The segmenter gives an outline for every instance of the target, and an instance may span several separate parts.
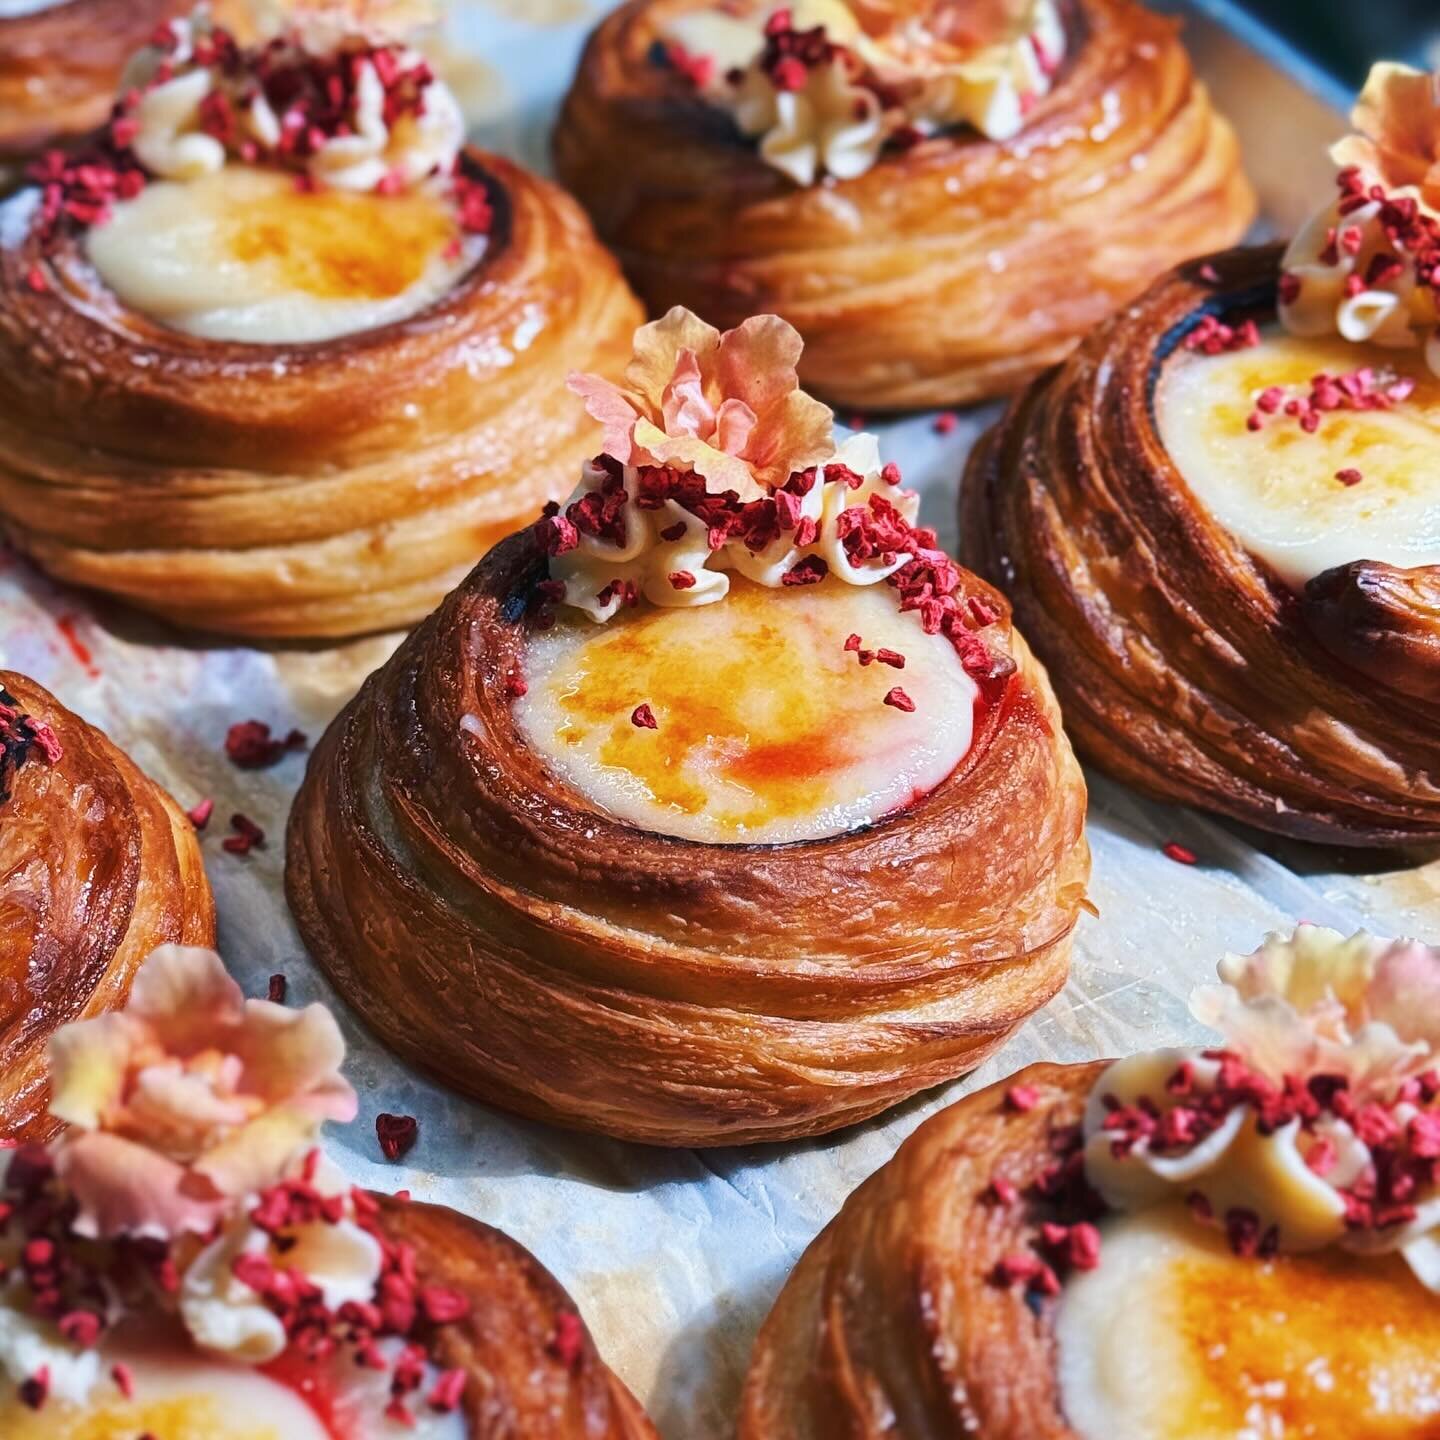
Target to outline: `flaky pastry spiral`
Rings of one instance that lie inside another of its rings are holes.
[[[109,114],[127,60],[161,24],[190,10],[187,0],[63,0],[57,6],[0,20],[0,190],[4,190],[4,168],[51,146],[72,143],[98,128]]]
[[[152,950],[166,943],[210,945],[214,937],[214,908],[194,829],[174,801],[103,734],[69,711],[32,679],[0,670],[0,685],[21,713],[51,729],[61,752],[53,762],[32,748],[19,767],[0,769],[9,798],[0,798],[0,1139],[43,1140],[60,1127],[47,1114],[46,1043],[58,1026],[124,1005],[135,972]]]
[[[619,822],[550,774],[520,733],[507,689],[533,620],[526,610],[546,567],[531,533],[504,541],[370,680],[317,746],[290,818],[286,889],[304,939],[346,999],[390,1047],[450,1085],[523,1114],[624,1138],[666,1145],[738,1143],[821,1133],[863,1118],[976,1065],[1061,986],[1088,874],[1083,781],[1060,729],[1047,682],[999,606],[999,629],[1019,667],[980,716],[967,759],[929,795],[871,827],[819,841],[774,846],[694,844]]]
[[[1195,77],[1174,25],[1127,0],[1078,0],[1066,10],[1070,52],[1051,92],[1039,99],[1019,136],[999,143],[962,128],[889,152],[859,178],[800,188],[764,162],[724,113],[699,99],[682,76],[650,59],[666,20],[714,0],[629,0],[601,23],[588,44],[553,138],[558,174],[584,204],[654,314],[680,303],[725,328],[756,312],[779,312],[806,338],[801,381],[831,403],[879,408],[951,405],[1011,391],[1063,355],[1089,327],[1179,259],[1238,241],[1255,212],[1233,134]]]
[[[391,1244],[414,1246],[419,1285],[441,1285],[460,1293],[470,1302],[470,1314],[439,1329],[430,1359],[444,1369],[462,1369],[468,1377],[461,1404],[469,1436],[523,1436],[527,1440],[654,1440],[656,1432],[638,1402],[602,1360],[569,1295],[533,1255],[500,1231],[445,1207],[400,1201],[377,1195],[379,1228]]]
[[[589,433],[581,402],[561,391],[572,368],[617,369],[638,320],[638,305],[577,206],[556,187],[502,158],[470,152],[466,164],[487,188],[496,216],[485,256],[437,303],[406,320],[323,342],[281,346],[219,342],[167,329],[124,307],[102,283],[73,235],[48,248],[35,221],[36,192],[21,191],[0,212],[0,236],[20,230],[18,243],[0,244],[0,521],[13,542],[49,572],[190,627],[249,636],[340,636],[409,623],[424,615],[489,545],[569,489]]]
[[[1177,270],[1091,335],[1072,357],[1020,396],[972,455],[962,498],[962,551],[969,564],[1011,594],[1017,619],[1053,676],[1069,732],[1083,756],[1144,793],[1220,812],[1264,829],[1306,839],[1358,846],[1440,839],[1440,736],[1432,712],[1440,686],[1440,577],[1430,566],[1407,570],[1365,561],[1324,572],[1296,595],[1198,503],[1159,439],[1151,400],[1161,361],[1205,314],[1273,315],[1280,251],[1261,248],[1232,252]]]
[[[1023,1083],[1036,1091],[1035,1108],[1019,1114],[1006,1105],[1004,1085],[992,1086],[950,1107],[923,1124],[888,1162],[851,1195],[838,1215],[803,1254],[758,1336],[744,1392],[738,1440],[829,1440],[835,1436],[981,1437],[985,1440],[1077,1440],[1061,1411],[1053,1329],[1047,1306],[1033,1309],[1016,1290],[994,1284],[995,1269],[1005,1256],[1024,1252],[1049,1214],[1043,1202],[1003,1205],[986,1202],[987,1188],[998,1178],[1024,1191],[1054,1160],[1068,1128],[1078,1126],[1087,1093],[1104,1065],[1034,1065],[1004,1084]]]

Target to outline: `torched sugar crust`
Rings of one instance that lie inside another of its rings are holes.
[[[1440,457],[1440,381],[1430,373],[1421,353],[1348,343],[1338,338],[1297,339],[1270,327],[1259,346],[1210,357],[1179,349],[1167,364],[1155,400],[1158,434],[1194,496],[1255,555],[1266,562],[1294,589],[1334,566],[1367,559],[1404,567],[1440,564],[1440,488],[1434,480]],[[1416,384],[1412,395],[1387,410],[1335,410],[1324,413],[1317,429],[1307,433],[1295,416],[1257,411],[1256,399],[1271,387],[1283,387],[1286,399],[1307,395],[1316,374],[1343,375],[1363,369]],[[1341,471],[1358,471],[1362,479],[1348,486],[1336,478]]]
[[[520,727],[532,747],[577,791],[616,817],[647,830],[710,843],[775,843],[819,839],[874,821],[932,790],[962,761],[971,744],[977,689],[944,636],[926,636],[915,615],[901,615],[894,590],[883,583],[864,589],[832,583],[775,591],[736,578],[723,602],[690,609],[634,608],[599,626],[584,618],[567,618],[529,639],[524,659],[527,693],[515,703]],[[905,658],[903,669],[876,660],[862,667],[858,653],[844,648],[849,635],[858,633],[867,652],[885,649]],[[886,694],[899,684],[916,707],[912,713],[885,704]],[[654,730],[632,723],[632,711],[648,703],[657,722]]]
[[[483,237],[462,236],[453,202],[431,187],[391,196],[333,190],[302,191],[291,174],[243,166],[231,166],[190,182],[153,182],[135,199],[118,204],[110,221],[87,232],[84,249],[102,279],[124,304],[158,322],[199,337],[255,343],[303,343],[329,339],[409,318],[443,296],[485,249]]]
[[[1275,1440],[1342,1435],[1348,1440],[1389,1440],[1430,1434],[1440,1402],[1440,1308],[1398,1256],[1360,1257],[1333,1250],[1261,1261],[1233,1256],[1218,1230],[1201,1226],[1179,1205],[1113,1219],[1104,1226],[1099,1268],[1068,1280],[1056,1318],[1063,1409],[1082,1440],[1233,1440],[1249,1434]]]
[[[178,1440],[370,1440],[364,1431],[354,1437],[335,1434],[296,1392],[251,1368],[211,1361],[179,1349],[153,1349],[142,1357],[123,1351],[101,1350],[101,1377],[93,1403],[82,1408],[50,1396],[38,1412],[21,1403],[11,1386],[0,1402],[0,1432],[9,1440],[131,1440],[145,1435]],[[114,1362],[123,1361],[133,1372],[134,1395],[128,1400],[107,1377]]]

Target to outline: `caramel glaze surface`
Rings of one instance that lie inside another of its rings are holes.
[[[1434,700],[1440,693],[1440,575],[1432,566],[1404,570],[1365,561],[1335,568],[1292,593],[1198,504],[1160,443],[1148,397],[1165,350],[1206,312],[1267,316],[1273,312],[1280,249],[1235,250],[1179,269],[1091,335],[1076,353],[1017,399],[972,455],[962,491],[962,550],[967,562],[1011,594],[1019,623],[1051,670],[1074,743],[1098,766],[1147,794],[1228,814],[1265,830],[1335,844],[1380,845],[1440,839],[1440,732],[1434,722]],[[1200,264],[1214,266],[1219,283],[1201,278]]]
[[[1083,781],[1058,725],[1047,682],[1001,608],[1000,631],[1019,667],[982,718],[967,760],[919,803],[868,828],[819,841],[776,846],[708,845],[673,839],[621,823],[568,790],[522,741],[506,688],[525,646],[527,601],[545,572],[528,533],[504,541],[370,680],[317,746],[289,822],[286,890],[305,941],[345,997],[388,1045],[447,1084],[526,1115],[615,1136],[665,1145],[738,1143],[826,1132],[972,1068],[1061,986],[1088,874]],[[1004,604],[972,576],[977,595]]]
[[[439,1330],[431,1356],[441,1368],[462,1368],[469,1378],[461,1405],[472,1437],[522,1437],[526,1440],[657,1440],[653,1425],[623,1383],[604,1363],[582,1321],[573,1359],[557,1339],[562,1318],[577,1315],[574,1301],[532,1254],[501,1232],[450,1209],[378,1196],[381,1228],[391,1242],[414,1245],[420,1285],[437,1284],[458,1290],[471,1301],[470,1315]]]
[[[126,63],[162,22],[187,14],[192,7],[186,0],[68,0],[55,8],[0,21],[0,171],[52,146],[70,144],[100,127],[108,117]],[[0,193],[6,187],[0,174]]]
[[[801,189],[764,162],[723,113],[699,99],[679,76],[647,58],[667,19],[713,0],[629,0],[602,21],[589,42],[553,137],[557,174],[585,205],[653,314],[682,303],[725,329],[754,313],[779,312],[805,336],[801,382],[834,404],[887,409],[959,404],[1014,390],[1069,350],[1085,331],[1172,263],[1239,240],[1256,210],[1233,134],[1192,72],[1173,20],[1158,18],[1131,0],[1074,0],[1067,8],[1070,53],[1052,91],[1038,101],[1020,136],[995,143],[965,128],[886,155],[862,177]]]
[[[167,943],[210,945],[215,937],[213,904],[194,828],[175,803],[99,731],[62,707],[49,693],[24,676],[0,670],[0,684],[16,698],[22,711],[52,726],[64,752],[54,766],[34,755],[15,772],[10,800],[0,803],[0,1139],[44,1140],[59,1127],[48,1118],[45,1049],[50,1036],[60,1025],[123,1006],[136,970],[153,949]]]
[[[315,344],[275,346],[216,342],[167,329],[126,308],[104,287],[73,236],[48,257],[32,222],[23,243],[0,251],[0,521],[14,543],[58,578],[97,589],[188,627],[247,636],[341,636],[410,623],[424,615],[489,545],[570,489],[593,440],[581,403],[563,389],[570,370],[618,371],[630,348],[640,309],[576,205],[555,187],[502,158],[467,152],[467,164],[487,182],[497,219],[486,254],[438,303],[401,322]],[[37,265],[48,282],[39,294],[27,279]],[[33,204],[33,192],[20,192],[8,205]]]
[[[1026,1192],[1081,1119],[1085,1098],[1106,1063],[1036,1066],[962,1100],[928,1120],[858,1189],[799,1260],[758,1337],[743,1396],[738,1440],[876,1440],[897,1435],[909,1440],[1083,1440],[1065,1419],[1057,1371],[1056,1304],[995,1283],[995,1267],[1006,1256],[1031,1254],[1043,1221],[1075,1219]],[[1333,1252],[1263,1261],[1238,1259],[1219,1248],[1180,1262],[1167,1281],[1177,1288],[1174,1313],[1195,1384],[1175,1390],[1173,1418],[1156,1440],[1263,1433],[1245,1409],[1263,1392],[1263,1432],[1295,1440],[1431,1440],[1440,1433],[1429,1403],[1435,1367],[1423,1338],[1433,1326],[1434,1301],[1398,1257],[1356,1258]],[[1020,1082],[1037,1088],[1040,1102],[1025,1114],[1006,1106],[1007,1090]],[[1022,1194],[1016,1204],[996,1204],[985,1193],[995,1178],[1009,1180]]]

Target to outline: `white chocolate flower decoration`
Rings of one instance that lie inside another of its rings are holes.
[[[1430,369],[1440,375],[1435,267],[1440,243],[1440,78],[1399,65],[1381,64],[1374,67],[1350,118],[1357,131],[1332,147],[1331,154],[1340,169],[1338,198],[1317,212],[1294,238],[1284,257],[1278,314],[1287,330],[1301,336],[1337,334],[1348,341],[1394,348],[1424,348]]]
[[[1120,1209],[1140,1208],[1180,1194],[1203,1216],[1224,1225],[1235,1248],[1245,1253],[1301,1252],[1336,1243],[1359,1252],[1400,1251],[1425,1285],[1440,1291],[1440,1077],[1433,1066],[1440,1039],[1440,951],[1409,941],[1386,941],[1302,924],[1289,939],[1272,935],[1253,956],[1228,956],[1219,968],[1222,984],[1196,990],[1193,1013],[1224,1036],[1223,1050],[1159,1050],[1118,1061],[1103,1073],[1088,1099],[1084,1120],[1086,1175],[1108,1204]]]
[[[584,467],[580,486],[560,511],[540,524],[551,555],[551,582],[561,587],[563,601],[601,623],[638,598],[675,609],[712,603],[726,596],[732,569],[767,587],[814,583],[831,573],[850,584],[870,584],[891,576],[914,557],[918,496],[899,488],[899,470],[882,465],[874,436],[856,435],[835,451],[832,413],[800,389],[796,369],[803,342],[791,326],[774,316],[755,317],[723,335],[681,308],[637,332],[635,354],[622,387],[595,376],[574,376],[570,383],[605,428],[602,455]]]
[[[51,1113],[70,1126],[53,1147],[56,1170],[79,1204],[75,1233],[92,1237],[134,1236],[173,1237],[186,1232],[204,1233],[242,1198],[276,1182],[314,1143],[325,1120],[353,1120],[357,1104],[354,1091],[339,1073],[345,1046],[332,1014],[320,1004],[299,1010],[245,997],[212,951],[170,945],[154,952],[140,969],[126,1009],[68,1025],[55,1032],[49,1047],[52,1088]]]

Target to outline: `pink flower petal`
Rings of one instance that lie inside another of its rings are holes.
[[[143,1145],[105,1132],[69,1132],[55,1146],[57,1173],[78,1201],[79,1211],[75,1227],[81,1235],[102,1238],[124,1235],[167,1237],[184,1232],[205,1233],[220,1216],[224,1201],[214,1188],[196,1180],[189,1169]]]
[[[567,384],[569,389],[584,399],[587,412],[603,426],[602,451],[623,464],[632,463],[631,434],[639,412],[619,387],[599,376],[577,372],[570,375]]]
[[[243,993],[214,951],[170,944],[153,951],[137,974],[125,1014],[144,1023],[167,1052],[184,1056],[212,1046],[217,1032],[240,1023],[244,1006]]]
[[[716,411],[706,397],[699,362],[694,352],[687,349],[681,351],[674,374],[663,391],[661,406],[665,432],[672,436],[687,436],[708,440],[713,436],[716,426]]]

